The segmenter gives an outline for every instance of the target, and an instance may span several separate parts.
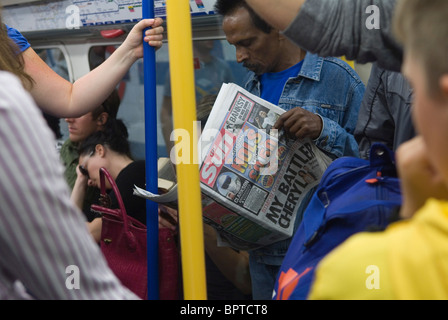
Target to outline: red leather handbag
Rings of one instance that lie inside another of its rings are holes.
[[[101,195],[106,196],[106,190],[105,177],[108,180],[116,196],[119,205],[119,209],[113,209],[93,204],[91,210],[102,213],[102,224],[100,246],[103,254],[110,268],[121,282],[125,286],[142,299],[147,299],[147,252],[146,237],[147,229],[145,225],[139,221],[127,215],[119,190],[114,180],[105,168],[100,168],[100,183]]]
[[[109,266],[123,285],[127,287],[138,296],[143,299],[147,299],[147,227],[139,221],[130,216],[128,216],[118,188],[114,180],[105,168],[100,168],[100,181],[101,195],[106,197],[106,188],[105,179],[107,178],[116,196],[119,205],[119,209],[113,209],[98,205],[91,205],[92,210],[102,214],[102,223],[101,238],[100,242],[101,250],[107,261]],[[159,300],[175,300],[179,298],[179,256],[177,246],[173,232],[167,228],[159,229]]]
[[[158,232],[159,246],[159,300],[178,300],[180,292],[179,284],[180,280],[179,261],[179,255],[177,246],[175,236],[172,230],[168,228],[159,228]]]

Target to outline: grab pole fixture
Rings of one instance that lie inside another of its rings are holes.
[[[185,160],[185,155],[189,154],[189,162],[176,161],[176,167],[178,186],[179,218],[184,296],[184,300],[206,300],[205,265],[202,217],[201,195],[199,181],[199,169],[197,158],[197,148],[198,138],[195,130],[196,118],[195,83],[194,79],[193,62],[192,30],[189,1],[184,0],[180,1],[167,0],[167,26],[169,45],[170,77],[171,81],[174,125],[175,133],[180,131],[182,141],[175,144],[176,159],[181,158]]]
[[[158,160],[157,145],[157,110],[156,87],[156,72],[155,49],[143,41],[144,55],[143,59],[144,79],[145,129],[145,144],[146,148],[145,152],[146,166],[146,189],[153,193],[157,193],[158,189],[158,175],[157,164]],[[159,263],[158,254],[158,206],[156,202],[146,200],[147,244],[147,248],[148,300],[159,300],[159,271],[158,267]],[[142,19],[154,18],[154,0],[142,0]]]

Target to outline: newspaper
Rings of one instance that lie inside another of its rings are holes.
[[[236,249],[249,250],[268,245],[292,236],[297,212],[303,197],[309,190],[318,184],[323,173],[331,161],[329,157],[315,146],[311,140],[290,139],[284,132],[273,129],[273,125],[284,110],[248,92],[235,84],[223,84],[199,140],[200,178],[204,222],[214,227],[218,232],[223,242]],[[152,194],[140,188],[135,188],[134,193],[157,202],[174,202],[178,192],[175,186],[162,196]]]

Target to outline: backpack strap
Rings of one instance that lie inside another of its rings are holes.
[[[386,166],[395,168],[395,153],[384,145],[379,143],[376,143],[372,145],[370,153],[370,166],[373,167],[381,167]]]

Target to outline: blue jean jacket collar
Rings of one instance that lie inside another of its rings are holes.
[[[320,81],[321,72],[324,60],[323,58],[311,53],[307,53],[304,60],[302,67],[299,73],[295,79],[302,77],[312,80],[316,81]],[[260,76],[250,71],[248,78],[248,80],[245,87],[251,89],[255,86],[259,87]]]
[[[304,77],[312,80],[319,81],[324,60],[323,58],[313,54],[307,53],[304,60],[303,65],[300,72],[298,76]]]

